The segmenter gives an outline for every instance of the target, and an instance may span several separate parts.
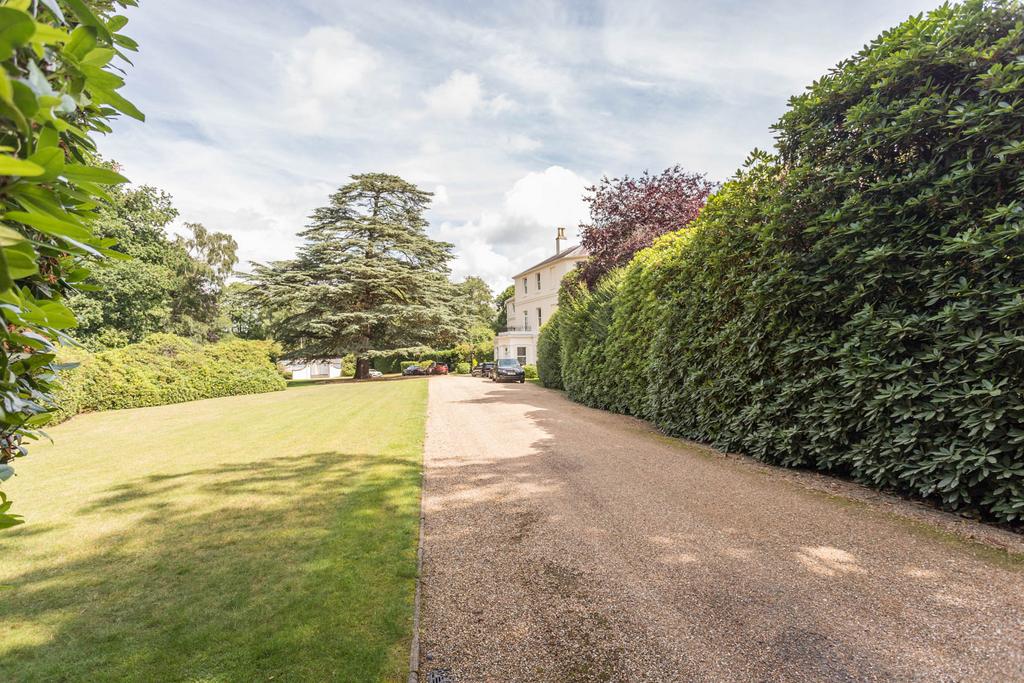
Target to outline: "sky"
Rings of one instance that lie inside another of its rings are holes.
[[[356,172],[393,172],[435,194],[429,214],[431,236],[454,243],[453,280],[479,274],[497,291],[507,286],[512,275],[553,253],[556,226],[565,226],[571,239],[587,216],[584,189],[601,178],[655,172],[676,164],[720,182],[733,174],[753,148],[772,149],[771,126],[786,109],[787,100],[887,28],[938,3],[909,0],[689,0],[594,2],[410,2],[323,0],[142,0],[124,31],[141,44],[122,92],[148,115],[145,124],[122,118],[99,144],[102,154],[119,162],[132,182],[156,186],[172,194],[184,221],[232,234],[239,243],[240,271],[250,263],[291,258],[309,214]]]

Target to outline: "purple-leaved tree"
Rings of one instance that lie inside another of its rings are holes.
[[[705,174],[688,173],[676,164],[655,176],[646,171],[640,177],[604,178],[596,185],[587,188],[589,194],[584,198],[590,207],[590,223],[580,225],[582,245],[590,252],[590,259],[581,266],[580,279],[591,287],[607,272],[627,262],[639,250],[649,246],[662,234],[684,228],[696,218],[716,184],[708,180]]]

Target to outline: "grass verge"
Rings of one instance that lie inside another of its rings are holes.
[[[10,585],[0,601],[0,644],[6,680],[120,681],[404,680],[411,627],[427,382],[382,382],[301,387],[285,392],[85,415],[53,430],[55,445],[40,445],[19,467],[19,476],[6,488],[29,523],[0,535],[0,584]]]

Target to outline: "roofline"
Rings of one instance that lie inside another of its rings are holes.
[[[574,250],[581,249],[581,245],[578,244],[568,247],[559,253],[552,256],[539,262],[519,273],[512,276],[512,279],[515,280],[524,275],[542,266],[555,262],[564,258],[569,258],[574,257],[581,258],[585,258],[589,255],[585,252],[574,255],[569,254]]]

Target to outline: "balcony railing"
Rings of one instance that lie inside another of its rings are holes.
[[[498,334],[531,332],[536,330],[531,325],[526,325],[524,326],[512,326],[506,327],[499,331]]]

